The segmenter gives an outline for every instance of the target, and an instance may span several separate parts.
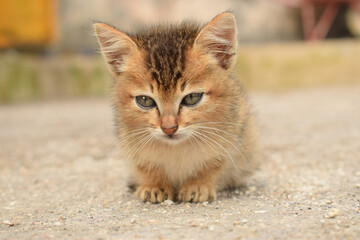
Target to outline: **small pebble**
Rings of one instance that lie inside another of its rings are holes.
[[[215,227],[214,226],[210,226],[207,228],[211,231],[214,231],[215,229]]]
[[[254,213],[267,213],[267,211],[265,210],[257,210],[259,211],[254,211]]]
[[[208,204],[208,202],[206,201],[202,203],[203,206],[207,206]]]
[[[200,225],[196,222],[190,222],[189,226],[192,227],[196,227]]]
[[[3,224],[10,226],[14,226],[16,224],[13,222],[8,221],[10,220],[6,220],[2,222],[4,223]]]
[[[169,206],[169,205],[173,205],[175,203],[173,201],[168,199],[169,200],[165,200],[164,203],[164,205]]]
[[[340,212],[339,209],[334,208],[330,210],[327,214],[329,218],[334,218],[339,215]]]
[[[249,190],[250,192],[254,192],[258,189],[254,186],[250,186],[252,187],[249,187]]]

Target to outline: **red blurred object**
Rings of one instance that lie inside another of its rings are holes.
[[[305,38],[306,41],[314,41],[323,40],[326,36],[341,6],[346,6],[346,7],[355,9],[358,12],[360,12],[360,0],[271,0],[277,2],[291,6],[300,8]],[[325,8],[318,20],[316,20],[315,13],[315,7],[320,7],[318,6]]]

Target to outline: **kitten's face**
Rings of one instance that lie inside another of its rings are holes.
[[[190,50],[187,54],[187,61],[186,66],[180,77],[171,85],[167,89],[160,85],[153,78],[145,67],[139,68],[139,61],[144,58],[139,58],[136,65],[120,78],[116,85],[114,94],[118,101],[116,106],[120,122],[119,126],[123,126],[125,131],[145,130],[144,135],[148,135],[165,143],[172,144],[184,143],[197,133],[197,126],[207,122],[219,122],[223,121],[230,106],[231,99],[227,89],[231,84],[224,80],[224,78],[217,75],[219,70],[209,64],[209,59],[200,56],[194,51]]]
[[[230,72],[235,62],[233,57],[236,51],[236,29],[234,17],[229,13],[224,13],[219,15],[202,28],[193,24],[184,24],[177,26],[156,26],[143,31],[135,35],[127,35],[111,27],[100,23],[94,25],[106,61],[115,81],[114,92],[117,121],[121,138],[129,138],[136,142],[144,144],[154,139],[167,144],[179,144],[191,141],[196,141],[196,136],[206,140],[206,136],[198,130],[201,124],[223,122],[232,118],[231,107],[236,97],[231,92],[233,82],[230,76]]]

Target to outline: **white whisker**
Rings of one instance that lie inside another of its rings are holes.
[[[197,131],[193,131],[196,132],[202,136],[208,139],[213,141],[215,143],[228,155],[232,162],[237,172],[239,173],[239,171],[232,157],[228,151],[220,144],[217,141],[210,137]]]
[[[222,132],[228,135],[234,139],[239,145],[243,150],[243,147],[245,147],[252,152],[252,150],[246,142],[240,138],[235,136],[235,135],[227,131],[217,128],[202,126],[198,127],[196,128],[203,129],[208,129]],[[244,145],[246,146],[243,146]]]
[[[133,151],[137,148],[136,147],[140,146],[143,142],[147,140],[147,138],[151,135],[148,133],[147,135],[143,136],[141,136],[137,138],[133,141],[132,142],[136,141],[138,139],[143,137],[143,139],[142,139],[133,145],[131,149],[128,151],[128,155],[132,155]]]
[[[242,149],[240,149],[237,147],[230,141],[224,137],[220,135],[209,131],[203,130],[204,132],[215,135],[216,136],[221,138],[227,142],[232,146],[240,153],[242,158],[245,159],[245,157],[241,150]]]
[[[133,155],[136,155],[136,153],[141,151],[141,150],[145,148],[145,146],[155,137],[151,135],[149,136],[151,137],[147,137],[147,140],[143,143],[141,147],[136,150]]]
[[[218,155],[216,156],[213,155],[208,153],[203,147],[201,143],[202,140],[203,140],[205,144],[211,148],[214,152],[216,155],[218,151],[216,149],[217,149],[216,146],[210,145],[208,141],[206,139],[201,139],[199,136],[198,137],[196,132],[193,132],[192,135],[194,137],[194,141],[196,141],[196,142],[205,153],[210,154],[208,155],[214,158],[214,159],[218,159],[219,157]],[[215,150],[214,148],[215,147]]]

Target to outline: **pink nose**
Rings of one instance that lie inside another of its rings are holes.
[[[175,116],[173,115],[165,114],[161,119],[161,128],[164,133],[171,137],[177,130],[178,128],[177,120]]]
[[[177,130],[178,128],[178,126],[172,126],[174,127],[166,128],[162,127],[162,131],[166,134],[171,137]]]

